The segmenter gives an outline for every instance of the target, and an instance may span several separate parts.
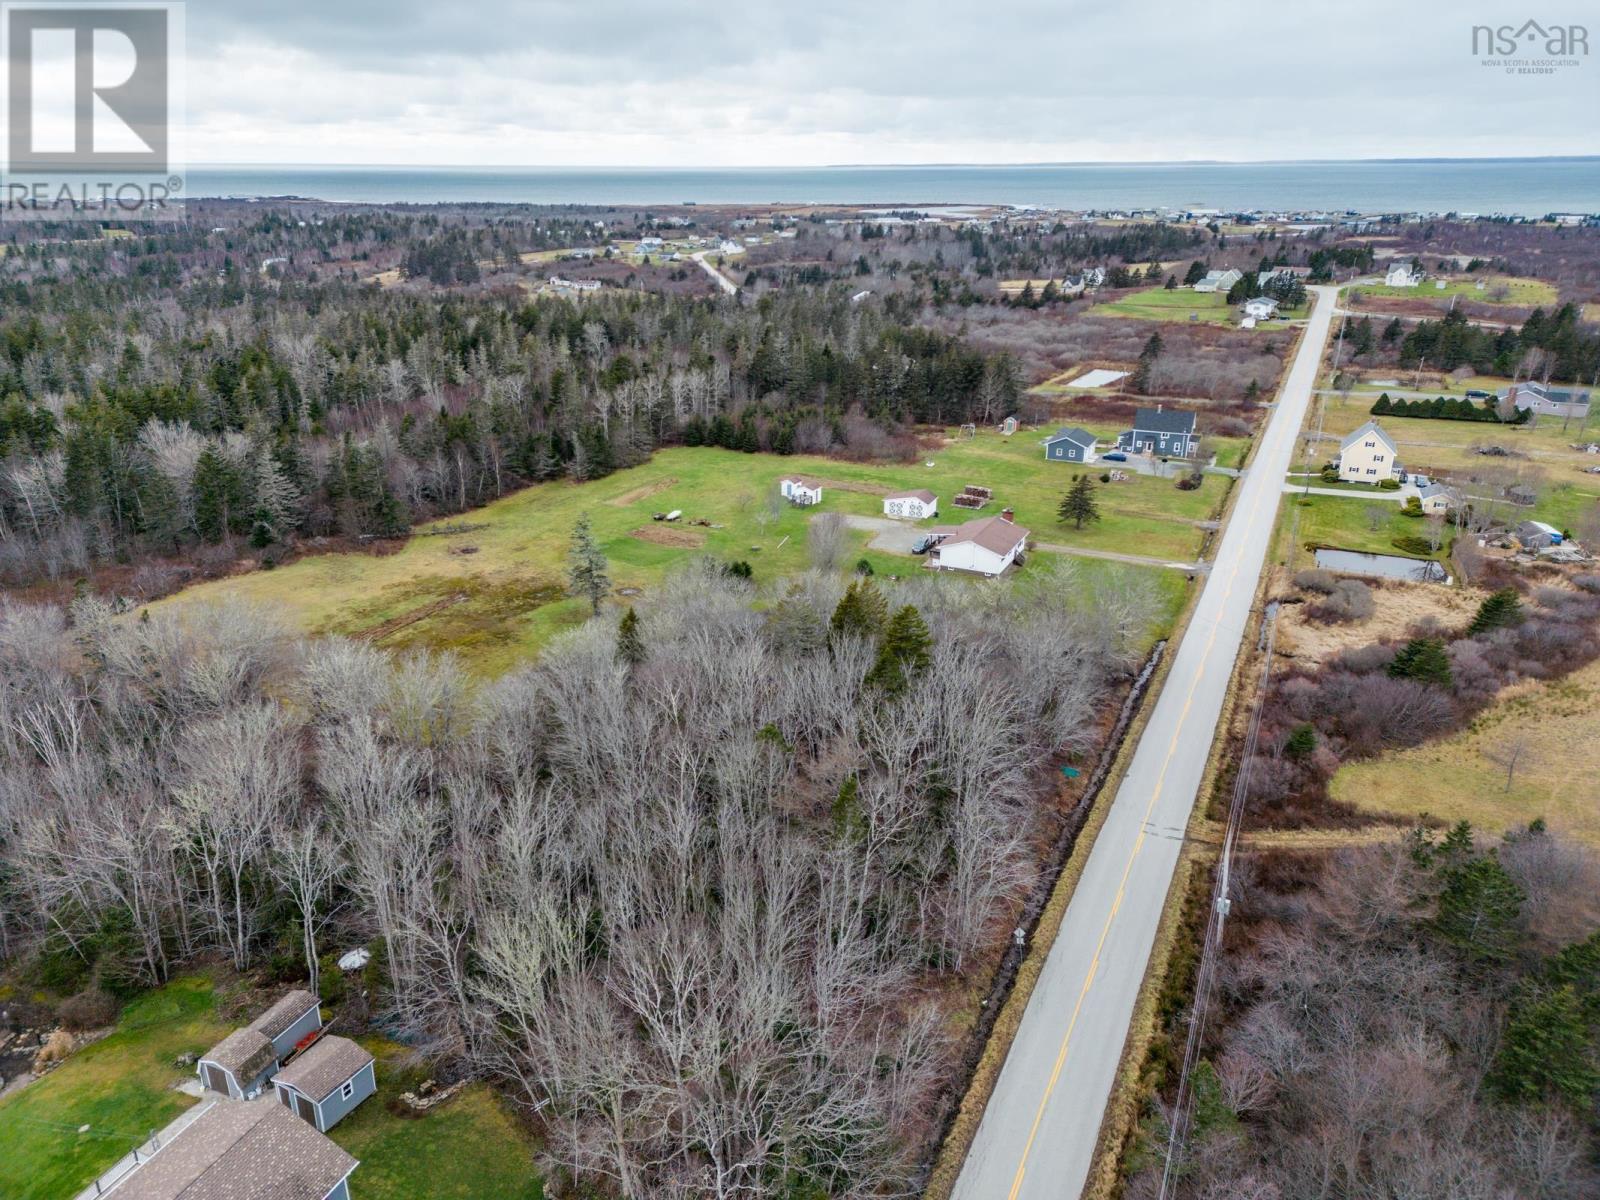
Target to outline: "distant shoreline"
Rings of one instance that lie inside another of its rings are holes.
[[[1188,210],[1464,214],[1537,217],[1553,212],[1600,212],[1600,157],[1565,158],[1305,161],[1280,163],[1158,163],[698,168],[464,167],[273,165],[193,166],[188,172],[188,195],[195,198],[314,197],[324,201],[381,204],[479,203],[619,206],[748,205],[915,207],[976,205],[1069,210]]]

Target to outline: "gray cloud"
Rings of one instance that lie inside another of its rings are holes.
[[[1471,54],[1471,26],[1524,20],[1504,2],[1356,0],[1289,7],[1087,2],[862,5],[841,0],[733,5],[696,0],[595,0],[581,5],[535,0],[491,0],[468,9],[413,0],[287,0],[270,6],[216,0],[189,8],[190,102],[195,159],[218,161],[785,163],[837,161],[1252,158],[1597,153],[1593,116],[1600,98],[1600,61],[1533,78],[1485,67]],[[1545,21],[1585,19],[1575,11],[1541,11]]]

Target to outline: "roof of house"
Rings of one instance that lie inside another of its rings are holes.
[[[230,1072],[241,1085],[251,1081],[277,1057],[271,1038],[258,1030],[246,1027],[233,1031],[202,1056],[202,1061],[214,1063]]]
[[[938,499],[933,492],[925,489],[914,490],[892,493],[884,497],[887,500],[915,499],[925,503],[934,503]]]
[[[221,1101],[181,1131],[108,1193],[117,1200],[322,1200],[358,1165],[356,1159],[276,1101]]]
[[[1245,307],[1258,306],[1263,306],[1275,309],[1278,307],[1278,301],[1269,297],[1254,297],[1246,301]]]
[[[1565,388],[1551,387],[1537,381],[1530,380],[1513,384],[1498,393],[1498,397],[1503,399],[1515,393],[1520,397],[1522,393],[1532,393],[1536,398],[1556,403],[1587,403],[1590,393],[1574,388]]]
[[[1431,498],[1438,495],[1446,494],[1449,490],[1446,484],[1436,482],[1432,482],[1420,488],[1418,493],[1420,498],[1425,499]]]
[[[295,989],[287,993],[244,1028],[257,1031],[274,1040],[287,1030],[311,1009],[318,1006],[318,999],[306,990]]]
[[[1080,445],[1093,445],[1097,440],[1094,435],[1078,427],[1064,427],[1045,440],[1047,444],[1061,440],[1069,440]]]
[[[1234,269],[1230,268],[1223,270],[1213,270],[1207,271],[1201,282],[1217,282],[1230,275],[1238,278],[1242,273]]]
[[[1195,413],[1177,409],[1169,410],[1159,407],[1155,409],[1137,408],[1133,428],[1137,431],[1174,434],[1179,433],[1192,433],[1195,425]]]
[[[789,482],[802,486],[809,490],[820,490],[822,487],[822,481],[812,477],[795,475],[784,477],[783,482]]]
[[[273,1083],[288,1085],[315,1101],[322,1101],[374,1060],[368,1051],[349,1039],[331,1034],[320,1039],[274,1076]]]
[[[1346,436],[1341,443],[1341,450],[1348,449],[1357,442],[1361,441],[1370,436],[1375,435],[1383,441],[1392,452],[1395,448],[1395,443],[1376,421],[1369,420]]]
[[[960,526],[935,528],[932,532],[943,536],[941,545],[951,545],[971,542],[997,555],[1005,555],[1030,536],[1030,531],[1000,516],[994,516],[968,522]]]

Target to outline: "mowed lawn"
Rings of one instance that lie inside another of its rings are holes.
[[[1445,529],[1445,539],[1436,555],[1420,555],[1396,548],[1391,542],[1398,537],[1427,535],[1426,520],[1402,516],[1401,505],[1391,498],[1379,499],[1385,493],[1351,493],[1350,497],[1286,494],[1280,518],[1278,559],[1292,570],[1313,565],[1312,547],[1320,546],[1417,558],[1445,558],[1452,530]],[[1293,547],[1287,541],[1293,531]]]
[[[544,1190],[533,1161],[534,1143],[502,1098],[486,1085],[476,1082],[424,1114],[401,1117],[387,1107],[402,1091],[413,1090],[428,1076],[425,1070],[403,1067],[406,1048],[378,1037],[362,1041],[376,1059],[378,1091],[330,1131],[331,1138],[362,1163],[351,1178],[352,1196],[369,1200],[541,1200]]]
[[[1551,307],[1559,304],[1559,294],[1555,286],[1545,281],[1526,277],[1466,275],[1445,277],[1443,289],[1436,286],[1440,280],[1434,277],[1425,278],[1419,286],[1410,288],[1394,287],[1384,284],[1358,285],[1345,290],[1344,297],[1357,306],[1361,297],[1436,300],[1448,300],[1455,297],[1480,303],[1527,307]]]
[[[1431,816],[1449,822],[1465,819],[1486,832],[1508,829],[1542,817],[1555,830],[1600,847],[1600,772],[1591,769],[1593,747],[1600,741],[1600,664],[1590,664],[1561,681],[1527,683],[1512,689],[1465,730],[1451,737],[1341,767],[1330,784],[1333,797],[1369,811]],[[1521,740],[1526,747],[1507,790],[1506,767],[1488,757]]]
[[[1192,315],[1203,323],[1236,325],[1239,319],[1223,292],[1198,293],[1187,287],[1168,290],[1162,285],[1156,285],[1094,306],[1094,315],[1112,315],[1146,320],[1188,322]]]
[[[54,1071],[0,1103],[0,1195],[7,1200],[67,1200],[196,1100],[171,1089],[194,1073],[173,1064],[181,1054],[203,1052],[229,1031],[216,1016],[212,980],[202,976],[184,977],[127,1005],[115,1033],[79,1051]]]
[[[588,615],[586,602],[565,595],[567,555],[573,526],[585,512],[607,557],[614,589],[647,592],[667,571],[700,555],[750,562],[759,583],[805,569],[807,523],[821,511],[881,517],[884,492],[926,486],[941,499],[941,523],[999,514],[1009,504],[1038,540],[1182,561],[1193,560],[1203,536],[1198,524],[1214,516],[1227,480],[1209,475],[1195,492],[1180,491],[1172,481],[1140,476],[1099,488],[1103,520],[1080,531],[1056,521],[1056,509],[1075,472],[1068,465],[1046,463],[1037,435],[984,433],[973,439],[956,439],[909,464],[853,464],[823,458],[751,455],[708,447],[660,450],[649,463],[590,483],[555,482],[534,486],[444,523],[484,527],[444,536],[415,536],[393,554],[339,554],[308,557],[287,566],[202,584],[161,602],[166,605],[229,598],[260,602],[307,632],[359,635],[391,649],[419,646],[456,650],[485,675],[503,671]],[[769,502],[781,476],[801,473],[825,481],[823,504],[809,510]],[[870,531],[850,530],[849,563],[864,556],[881,575],[920,570],[921,558],[867,549]],[[978,514],[954,509],[949,499],[968,483],[991,487],[996,499]],[[673,524],[652,521],[652,513],[678,509],[684,517]]]

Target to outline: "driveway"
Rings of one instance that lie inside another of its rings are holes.
[[[886,518],[845,514],[846,524],[855,529],[871,532],[875,534],[869,543],[870,548],[893,553],[910,554],[915,543],[925,536],[928,530],[914,523]]]
[[[1242,640],[1253,623],[1252,605],[1270,542],[1283,486],[1329,333],[1337,289],[1319,286],[1311,289],[1317,301],[1276,407],[1259,444],[1257,464],[1243,477],[1236,505],[1172,666],[1086,862],[960,1174],[954,1194],[960,1200],[1069,1200],[1080,1195],[1094,1157],[1101,1123]]]

